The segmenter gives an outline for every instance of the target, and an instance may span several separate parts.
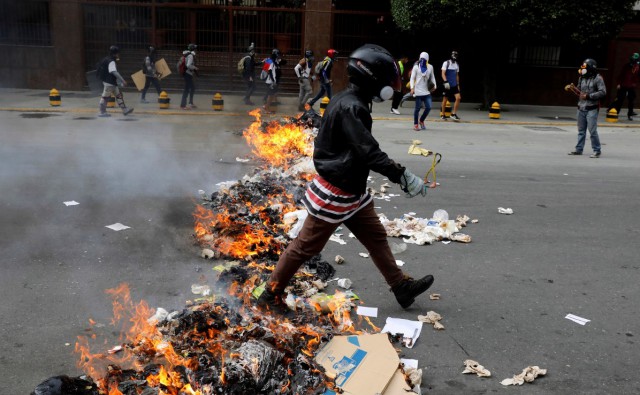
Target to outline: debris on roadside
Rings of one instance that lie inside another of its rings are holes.
[[[440,300],[441,296],[439,293],[433,293],[429,295],[430,300]]]
[[[449,220],[446,211],[442,210],[437,210],[434,214],[433,218],[429,219],[416,217],[406,214],[401,218],[390,220],[383,214],[379,214],[380,219],[389,237],[402,237],[405,243],[409,243],[421,245],[428,244],[432,244],[436,241],[445,241],[450,240],[465,243],[471,243],[471,236],[463,233],[459,233],[461,227],[466,225],[465,216],[457,216],[465,225],[458,226],[457,221]]]
[[[543,376],[547,374],[547,369],[542,369],[537,366],[528,366],[519,374],[515,375],[511,378],[505,379],[501,381],[501,384],[506,386],[511,385],[523,385],[525,382],[529,383],[533,382],[538,376]]]
[[[479,377],[491,377],[491,372],[477,362],[473,360],[468,359],[464,361],[465,368],[462,373],[465,374],[475,374]]]
[[[437,330],[443,330],[445,329],[443,325],[439,322],[442,318],[442,316],[434,311],[430,311],[425,315],[418,315],[418,321],[433,325],[433,328]]]
[[[513,209],[509,208],[498,207],[498,213],[509,215],[514,214]]]
[[[336,264],[340,265],[345,263],[345,259],[340,255],[336,255],[335,259],[334,260]]]

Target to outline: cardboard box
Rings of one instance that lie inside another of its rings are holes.
[[[396,351],[389,341],[387,334],[366,334],[357,336],[336,336],[316,354],[315,360],[325,368],[327,376],[334,378],[337,386],[344,390],[344,394],[353,395],[404,395],[412,389],[405,383],[404,377],[398,368],[399,364],[399,358]],[[334,394],[334,391],[326,391],[325,395]]]
[[[131,79],[132,79],[138,91],[140,91],[144,88],[146,81],[146,77],[142,70],[139,70],[139,71],[131,75]]]
[[[171,71],[168,65],[164,59],[165,58],[162,58],[155,62],[156,70],[160,75],[159,79],[161,80],[165,78],[171,74]]]

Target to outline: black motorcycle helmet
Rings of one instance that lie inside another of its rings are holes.
[[[111,47],[110,45],[109,51],[110,57],[115,60],[119,60],[119,58],[120,50],[118,46],[114,45],[112,45]]]
[[[355,50],[350,56],[347,68],[349,81],[371,96],[373,101],[378,102],[391,99],[393,95],[394,91],[400,91],[401,87],[401,79],[397,64],[391,54],[385,49],[377,45],[371,44],[366,44]]]
[[[281,58],[281,54],[279,50],[276,48],[272,50],[271,59],[274,61],[279,58]]]
[[[190,43],[187,48],[187,50],[191,51],[195,51],[197,49],[197,45],[193,43]]]
[[[305,57],[308,58],[313,58],[314,56],[314,54],[312,50],[306,50],[305,53]]]
[[[597,72],[597,64],[595,60],[590,58],[588,58],[584,60],[582,65],[581,65],[579,70],[579,74],[583,76],[592,76],[596,74]]]

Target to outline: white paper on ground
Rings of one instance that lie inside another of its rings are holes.
[[[414,346],[421,332],[423,323],[419,321],[415,321],[397,318],[387,317],[385,326],[382,328],[382,333],[390,333],[395,334],[402,333],[404,336],[403,342],[407,348],[411,348]]]
[[[79,202],[77,202],[73,200],[71,201],[67,201],[63,202],[66,206],[70,206],[79,205]]]
[[[371,307],[357,306],[357,314],[362,316],[373,317],[377,317],[378,315],[378,308],[376,307]]]
[[[343,245],[347,244],[346,241],[341,238],[341,234],[332,234],[329,240],[332,241],[336,242],[342,245]]]
[[[106,226],[106,227],[111,229],[115,231],[119,231],[127,229],[131,228],[130,227],[122,224],[120,223],[114,223],[114,224]]]
[[[396,260],[396,262],[397,266],[402,267],[405,263],[404,261],[400,260]]]
[[[401,358],[400,361],[401,362],[406,366],[404,367],[409,367],[417,369],[418,367],[418,360],[416,359],[409,359]]]
[[[584,325],[591,320],[581,317],[571,314],[566,314],[568,315],[564,317],[581,325]]]

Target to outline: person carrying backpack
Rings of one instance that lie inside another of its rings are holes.
[[[245,95],[243,98],[244,103],[247,105],[255,105],[251,100],[251,96],[255,91],[256,87],[255,80],[255,67],[263,64],[260,61],[256,62],[255,59],[255,48],[254,43],[250,43],[252,44],[248,48],[248,52],[240,61],[238,65],[239,71],[241,70],[242,77],[246,83],[246,88]]]
[[[116,102],[125,116],[134,111],[133,107],[128,109],[123,99],[123,95],[119,88],[119,86],[125,87],[127,83],[117,70],[116,63],[119,59],[120,50],[116,45],[111,45],[109,52],[109,56],[105,57],[99,64],[97,70],[97,76],[103,83],[104,89],[99,104],[99,117],[110,117],[111,115],[106,111],[107,107],[107,100],[113,95],[115,98]]]
[[[149,52],[144,61],[143,66],[143,71],[146,78],[145,85],[141,93],[141,103],[147,103],[149,102],[145,99],[147,90],[148,90],[151,84],[153,84],[159,96],[162,90],[159,82],[159,78],[161,75],[157,72],[155,64],[156,60],[156,52],[154,47],[150,46],[148,50]]]
[[[313,62],[314,58],[312,50],[306,50],[305,55],[294,68],[294,71],[298,79],[299,87],[299,100],[298,111],[305,111],[305,105],[312,93],[312,88],[310,80]]]
[[[194,109],[198,107],[193,103],[193,99],[195,91],[194,76],[197,72],[198,68],[195,64],[195,58],[197,46],[196,44],[191,43],[183,53],[179,67],[179,71],[183,76],[185,83],[180,108],[184,110]],[[189,106],[187,108],[187,97]]]
[[[277,95],[279,88],[279,84],[281,80],[281,67],[282,59],[280,51],[274,48],[270,57],[271,61],[269,68],[267,77],[265,81],[268,86],[267,91],[267,99],[264,108],[265,112],[270,113],[275,113],[272,107],[271,107],[273,103],[277,101]]]
[[[337,50],[331,49],[327,50],[327,55],[322,62],[316,65],[315,72],[321,84],[321,88],[317,95],[307,103],[312,107],[318,101],[326,95],[330,100],[332,96],[331,83],[332,83],[331,76],[331,72],[335,58],[338,54]]]

